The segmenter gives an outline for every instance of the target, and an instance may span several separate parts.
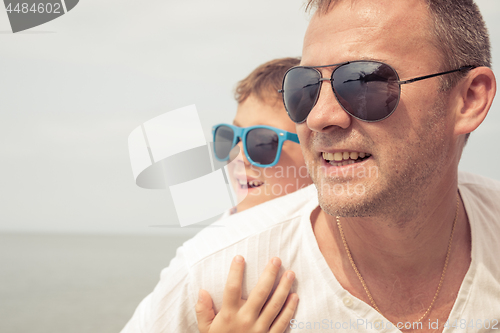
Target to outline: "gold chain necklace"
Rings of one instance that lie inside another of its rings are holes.
[[[425,313],[416,321],[421,322],[430,312],[437,298],[441,288],[445,275],[448,263],[451,250],[452,241],[455,228],[458,217],[459,207],[459,197],[457,193],[457,203],[455,216],[450,237],[446,256],[443,269],[437,290],[430,305],[427,309]],[[339,216],[336,217],[337,224],[348,258],[364,289],[373,307],[381,314],[382,313],[376,304],[371,294],[352,257],[351,253],[344,235],[342,227]]]

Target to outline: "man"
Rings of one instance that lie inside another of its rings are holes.
[[[310,5],[317,8],[305,35],[301,68],[288,72],[283,85],[285,105],[290,116],[295,122],[305,160],[315,185],[235,215],[223,230],[208,230],[199,234],[180,249],[155,290],[141,305],[125,331],[164,332],[196,332],[194,306],[200,287],[211,293],[216,313],[220,308],[227,269],[234,254],[242,255],[247,262],[242,298],[247,298],[268,260],[275,255],[282,259],[282,268],[294,271],[296,276],[292,289],[301,299],[287,331],[353,331],[357,332],[438,331],[454,328],[469,332],[482,332],[500,327],[500,265],[495,257],[500,251],[498,236],[500,229],[500,185],[496,182],[456,171],[467,137],[484,119],[491,105],[496,89],[495,78],[490,68],[488,35],[476,6],[469,0],[347,0],[331,1],[311,0]],[[208,242],[216,233],[220,240],[216,246]]]

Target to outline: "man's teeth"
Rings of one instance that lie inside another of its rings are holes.
[[[355,163],[356,160],[371,156],[370,154],[366,153],[353,152],[349,152],[345,151],[347,152],[339,152],[331,153],[323,152],[322,154],[324,159],[336,165],[346,165]]]

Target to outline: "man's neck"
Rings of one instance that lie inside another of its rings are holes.
[[[419,215],[401,225],[397,219],[371,217],[367,218],[339,218],[345,238],[355,264],[384,315],[389,318],[395,319],[402,316],[410,316],[423,310],[416,309],[409,313],[398,312],[397,307],[406,307],[414,305],[401,303],[409,299],[418,298],[425,311],[436,291],[443,269],[453,224],[457,210],[457,190],[450,190],[438,199],[425,204]],[[371,304],[348,258],[337,224],[336,217],[328,215],[319,209],[311,215],[312,226],[320,249],[333,273],[344,288],[359,298]],[[462,200],[458,197],[458,215],[454,232],[448,267],[453,267],[448,270],[441,295],[435,306],[434,315],[441,313],[447,317],[454,302],[456,295],[470,263],[470,228]],[[398,305],[392,309],[391,304]]]

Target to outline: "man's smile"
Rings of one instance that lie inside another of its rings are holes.
[[[338,151],[333,153],[329,152],[322,152],[322,156],[325,161],[333,166],[342,166],[361,162],[369,158],[371,154],[363,152],[356,152],[344,151],[342,152]]]

